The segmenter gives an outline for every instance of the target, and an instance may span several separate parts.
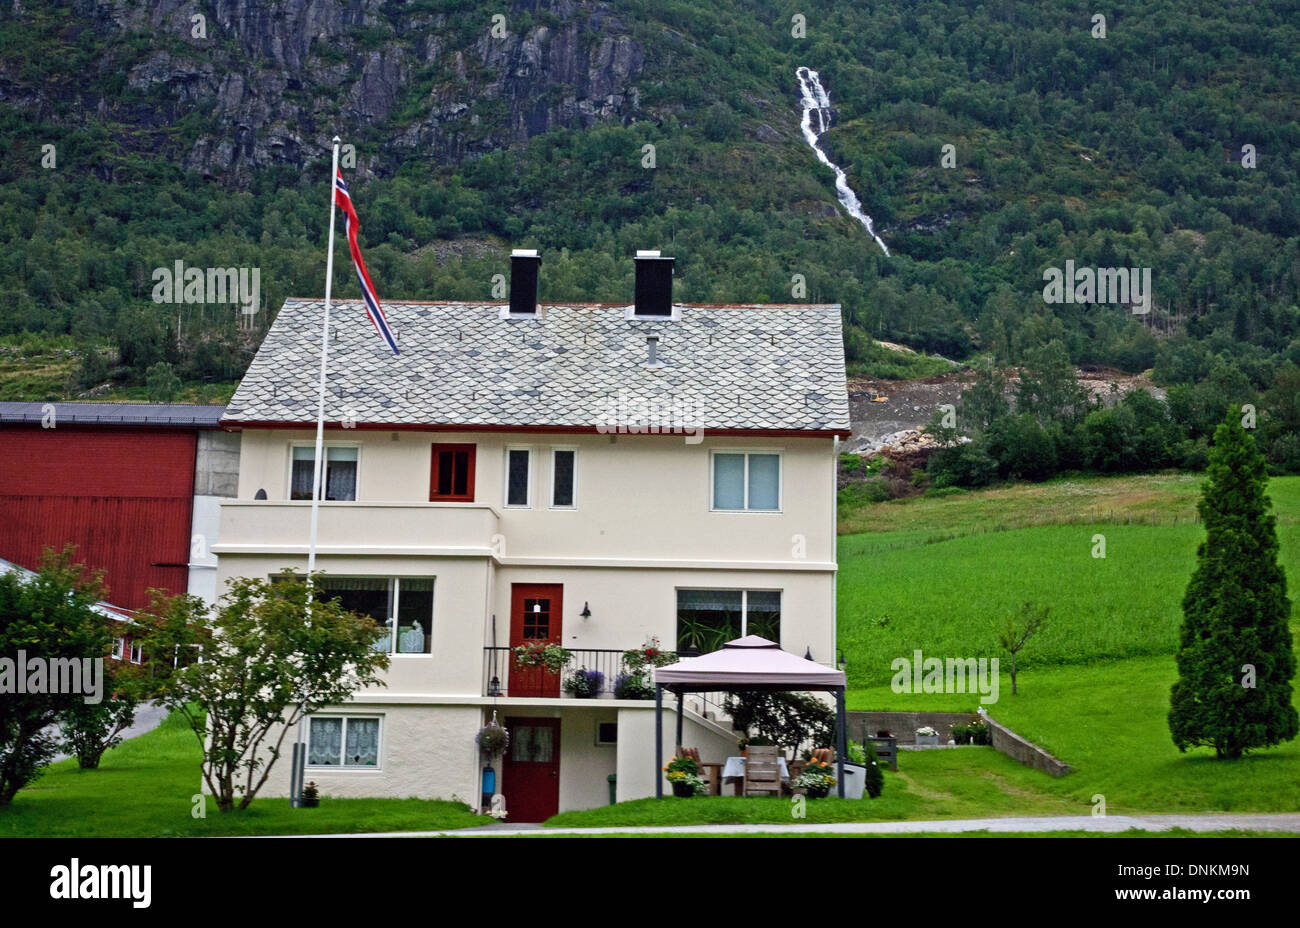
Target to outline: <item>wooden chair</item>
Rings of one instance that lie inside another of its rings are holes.
[[[744,795],[748,796],[760,793],[769,793],[780,797],[782,788],[777,746],[756,746],[750,745],[747,750],[744,781]]]
[[[700,757],[698,748],[677,746],[677,756],[692,759],[697,764],[700,776],[704,779],[710,795],[719,795],[721,787],[721,764],[703,762]]]

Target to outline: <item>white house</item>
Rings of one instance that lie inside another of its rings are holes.
[[[371,329],[359,301],[335,301],[332,312],[327,408],[325,498],[320,507],[317,565],[328,593],[389,627],[379,645],[393,654],[385,685],[308,720],[308,776],[326,796],[456,797],[479,806],[483,763],[474,736],[494,713],[510,729],[512,749],[496,763],[497,785],[515,822],[608,803],[611,774],[620,801],[655,794],[653,700],[628,698],[622,653],[657,637],[664,648],[711,650],[726,639],[756,632],[827,665],[835,660],[835,496],[838,441],[850,434],[840,314],[837,305],[673,305],[671,259],[639,253],[635,305],[536,304],[537,257],[515,252],[510,303],[385,303],[402,352],[395,357]],[[217,579],[268,575],[306,566],[323,302],[287,300],[227,409],[222,425],[242,432],[238,494],[221,505]],[[685,741],[713,760],[736,752],[735,734],[705,700],[687,700]],[[563,674],[518,666],[511,647],[555,641],[574,654]],[[568,676],[585,668],[596,696],[579,699],[564,687]],[[288,760],[277,765],[269,793],[288,794]]]

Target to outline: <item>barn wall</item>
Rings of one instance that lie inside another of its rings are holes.
[[[54,429],[13,427],[0,430],[0,557],[30,568],[38,567],[43,547],[76,544],[78,560],[106,571],[107,600],[129,609],[148,606],[150,586],[185,593],[190,552],[190,528],[197,432],[190,430],[137,429],[85,430],[65,426]]]

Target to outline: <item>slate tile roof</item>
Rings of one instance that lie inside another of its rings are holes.
[[[615,408],[699,411],[698,425],[708,430],[775,430],[846,431],[850,428],[839,305],[674,305],[674,319],[632,318],[630,307],[598,304],[544,305],[536,318],[506,317],[501,303],[385,302],[384,307],[403,354],[394,356],[374,332],[359,300],[332,302],[326,419],[372,425],[546,426],[588,428],[601,425]],[[316,421],[323,300],[294,299],[285,302],[226,410],[224,425]],[[657,335],[657,365],[649,366],[647,337]]]

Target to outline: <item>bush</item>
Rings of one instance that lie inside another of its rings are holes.
[[[1288,433],[1280,436],[1275,440],[1270,448],[1268,457],[1271,471],[1278,474],[1300,474],[1300,434]]]
[[[882,794],[884,786],[884,779],[883,772],[879,765],[874,743],[868,740],[864,745],[865,761],[865,793],[872,799],[878,798]]]
[[[834,734],[835,712],[818,698],[803,693],[785,692],[739,691],[726,698],[724,709],[732,718],[736,730],[755,733],[748,743],[758,745],[761,737],[788,751],[797,751],[800,746],[807,743],[814,747],[831,745]]]
[[[978,441],[955,447],[944,449],[931,456],[927,466],[928,471],[934,478],[934,486],[941,488],[949,486],[978,487],[990,485],[998,479],[998,463]]]

